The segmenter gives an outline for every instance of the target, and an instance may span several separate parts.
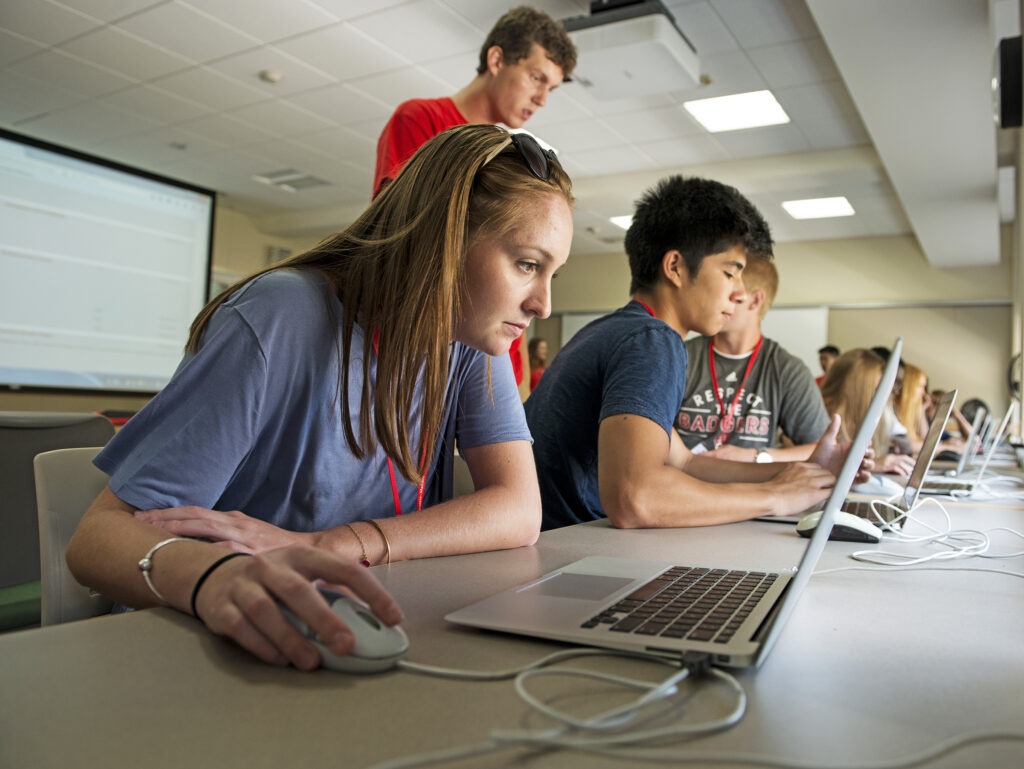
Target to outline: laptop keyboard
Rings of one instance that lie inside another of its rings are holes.
[[[686,567],[672,567],[581,626],[588,629],[606,625],[610,631],[671,638],[727,643],[778,577],[772,573]]]
[[[928,494],[945,493],[957,491],[969,491],[973,490],[973,484],[960,480],[947,479],[934,477],[926,477],[923,483],[922,493]]]

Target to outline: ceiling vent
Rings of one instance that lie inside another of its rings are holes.
[[[252,179],[261,183],[273,186],[291,193],[316,187],[327,186],[331,183],[304,172],[293,169],[285,169],[277,171],[254,175]]]
[[[649,0],[641,2],[609,2],[590,2],[590,15],[565,19],[562,23],[577,47],[579,64],[572,77],[598,100],[612,100],[664,92],[693,90],[701,84],[698,55],[695,48],[677,26],[673,16],[660,0]]]

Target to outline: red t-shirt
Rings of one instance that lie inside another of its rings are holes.
[[[446,129],[468,122],[449,96],[435,99],[412,99],[404,102],[397,107],[379,137],[373,191],[374,196],[378,195],[383,181],[393,179],[421,145]]]
[[[378,140],[377,156],[373,190],[374,197],[378,194],[384,181],[393,179],[421,145],[446,129],[468,122],[449,96],[435,99],[411,99],[399,105],[385,126]],[[520,350],[521,338],[517,338],[510,346],[510,356],[517,385],[521,384],[524,376]]]

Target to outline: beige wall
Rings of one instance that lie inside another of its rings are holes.
[[[781,281],[775,307],[829,307],[829,339],[843,349],[860,346],[890,345],[896,335],[904,336],[905,358],[928,371],[934,387],[958,387],[961,399],[980,396],[996,409],[1006,408],[1009,395],[1005,382],[1015,323],[1011,302],[1019,292],[1011,275],[1013,228],[1004,229],[1005,248],[998,265],[978,268],[932,269],[912,237],[886,237],[776,244],[776,257]],[[556,324],[558,314],[606,312],[626,303],[630,274],[624,253],[571,256],[552,288],[553,319],[536,329],[558,348]]]

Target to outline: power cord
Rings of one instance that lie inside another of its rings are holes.
[[[936,545],[943,549],[923,555],[916,555],[879,549],[861,550],[851,553],[850,557],[856,560],[881,566],[913,566],[928,562],[976,557],[993,558],[1012,558],[1024,555],[1024,551],[995,554],[990,553],[991,542],[989,534],[996,531],[1007,532],[1024,539],[1022,532],[1004,527],[998,527],[985,531],[974,529],[954,529],[949,512],[938,499],[929,498],[915,504],[910,510],[904,511],[892,504],[879,500],[872,501],[871,507],[875,525],[891,535],[894,540],[906,543]],[[942,513],[945,523],[943,527],[935,527],[917,514],[924,506],[934,506]],[[914,523],[930,533],[918,536],[906,533],[907,523]],[[888,517],[882,514],[881,510],[887,510],[891,513]]]
[[[557,652],[521,668],[492,671],[471,671],[439,667],[407,661],[400,662],[399,667],[410,672],[455,679],[489,681],[514,679],[516,693],[532,709],[560,725],[548,729],[526,730],[493,729],[488,742],[402,757],[376,764],[372,769],[405,769],[444,763],[519,747],[576,750],[588,752],[621,751],[624,747],[651,741],[705,735],[731,727],[741,720],[747,708],[746,694],[739,682],[729,673],[713,668],[707,655],[686,655],[681,661],[638,653],[585,648]],[[697,724],[673,723],[669,726],[623,731],[656,704],[667,702],[680,693],[679,685],[690,678],[707,675],[724,683],[735,697],[735,704],[727,715]],[[556,709],[533,694],[526,684],[533,679],[553,676],[585,678],[641,691],[640,695],[628,702],[593,716],[581,717]],[[558,663],[574,658],[588,656],[623,657],[648,661],[674,668],[675,672],[658,682],[643,681],[596,671],[569,667],[554,667]]]

